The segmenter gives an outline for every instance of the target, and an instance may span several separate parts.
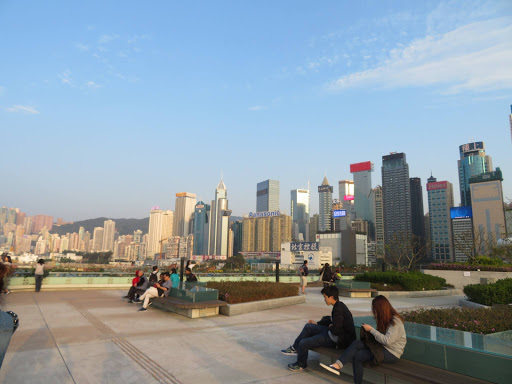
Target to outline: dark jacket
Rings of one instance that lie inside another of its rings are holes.
[[[383,345],[376,341],[375,337],[369,332],[365,331],[362,326],[360,329],[360,340],[364,342],[364,343],[370,350],[374,356],[373,360],[370,360],[370,365],[373,366],[379,365],[383,362],[384,358],[384,349]]]
[[[320,271],[320,275],[322,275],[322,281],[326,281],[329,282],[332,280],[333,280],[332,272],[330,267],[327,267],[326,269],[325,265]],[[322,274],[323,272],[323,276]]]
[[[137,284],[137,287],[139,287],[143,286],[146,282],[146,277],[144,276],[140,276],[139,280]]]
[[[347,306],[339,300],[333,307],[331,317],[327,316],[317,323],[320,325],[328,326],[332,334],[338,337],[336,348],[340,349],[346,349],[352,342],[356,340],[356,333],[353,318],[351,313]]]
[[[198,280],[196,276],[192,273],[186,275],[186,281],[189,282],[197,282]]]
[[[149,278],[149,282],[152,283],[156,283],[158,280],[158,272],[156,271],[152,271]]]

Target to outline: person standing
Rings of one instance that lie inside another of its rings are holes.
[[[331,268],[329,264],[330,263],[325,263],[321,270],[319,274],[324,287],[330,286],[333,280],[333,276]]]
[[[302,294],[305,295],[305,288],[307,285],[307,277],[309,273],[307,265],[308,261],[306,260],[305,259],[303,265],[299,266],[298,273],[300,277],[300,285]]]
[[[172,268],[171,271],[172,272],[171,274],[172,288],[178,288],[180,283],[180,279],[178,274],[176,268]]]
[[[35,276],[35,292],[40,292],[41,287],[44,276],[44,266],[45,262],[44,259],[39,259],[36,265],[34,274]]]

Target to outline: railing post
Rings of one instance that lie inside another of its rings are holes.
[[[184,268],[185,263],[185,259],[184,258],[180,258],[180,281],[183,282]]]
[[[276,261],[276,281],[278,284],[279,280],[279,276],[280,268],[279,270],[280,262],[281,261]]]

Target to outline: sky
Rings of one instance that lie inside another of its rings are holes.
[[[381,184],[382,156],[394,152],[406,152],[411,177],[420,177],[424,188],[429,175],[453,182],[456,206],[460,202],[457,166],[459,144],[483,140],[495,167],[502,167],[504,197],[512,200],[512,142],[509,122],[512,100],[512,1],[499,1],[277,1],[122,1],[52,2],[0,0],[0,136],[2,145],[0,205],[19,208],[30,215],[46,214],[72,221],[103,216],[114,218],[146,218],[152,206],[173,210],[176,192],[192,192],[205,202],[212,200],[221,176],[228,190],[229,207],[237,217],[256,210],[256,183],[268,179],[280,180],[281,211],[290,213],[290,190],[311,185],[311,213],[318,212],[318,188],[325,175],[338,195],[338,180],[351,179],[349,164],[368,160],[374,162],[373,186]]]

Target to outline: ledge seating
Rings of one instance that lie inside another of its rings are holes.
[[[365,363],[364,374],[364,381],[374,383],[390,383],[398,380],[409,383],[420,384],[438,384],[482,384],[490,382],[463,375],[434,367],[407,360],[401,359],[393,364],[383,364],[373,367]],[[321,347],[311,349],[327,359],[326,363],[331,364],[337,360],[341,355],[342,351],[335,348]],[[351,364],[347,364],[347,367],[342,370],[342,374],[352,375],[352,369]]]
[[[376,293],[377,291],[376,289],[372,289],[370,288],[366,289],[362,288],[341,288],[340,290],[339,288],[340,296],[344,297],[361,298],[371,298],[373,293]]]

